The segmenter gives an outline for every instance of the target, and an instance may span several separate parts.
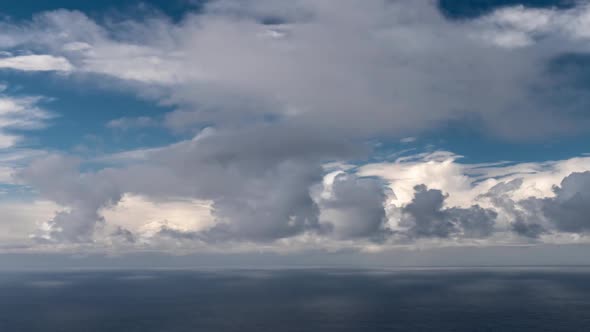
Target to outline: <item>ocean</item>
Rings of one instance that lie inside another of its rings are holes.
[[[103,332],[266,331],[278,332],[301,331],[434,331],[438,332],[517,331],[590,331],[590,268],[488,268],[466,269],[437,268],[433,269],[370,270],[324,269],[250,270],[83,271],[53,272],[0,272],[0,332],[86,332],[99,331]]]

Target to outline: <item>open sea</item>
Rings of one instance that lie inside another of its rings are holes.
[[[405,331],[467,332],[488,331],[509,332],[574,331],[579,332],[590,331],[590,268],[531,268],[525,269],[503,268],[475,269],[412,269],[390,270],[298,269],[291,270],[123,271],[33,272],[0,272],[0,332],[88,332],[99,331],[103,332],[268,331],[276,332],[301,331]]]

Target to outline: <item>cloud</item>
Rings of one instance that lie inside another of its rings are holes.
[[[24,55],[18,56],[0,58],[0,69],[10,69],[24,71],[53,71],[68,72],[74,69],[71,63],[66,58],[47,55]]]
[[[585,176],[575,174],[590,169],[590,159],[582,157],[567,160],[538,163],[524,163],[469,164],[459,163],[460,157],[444,152],[427,153],[402,158],[390,163],[369,164],[359,168],[358,173],[364,176],[378,176],[387,181],[395,196],[390,197],[388,201],[394,208],[389,207],[389,222],[392,228],[398,230],[409,229],[410,233],[433,237],[458,237],[461,220],[495,220],[493,232],[490,233],[492,222],[475,223],[474,226],[482,226],[482,229],[473,229],[473,237],[488,235],[496,238],[492,241],[522,241],[518,239],[511,239],[511,232],[525,239],[544,239],[544,241],[564,241],[557,239],[569,228],[559,224],[561,219],[566,220],[564,211],[569,211],[574,225],[581,220],[575,218],[583,214],[580,209],[567,209],[558,202],[569,201],[573,196],[584,197],[585,188],[571,186],[570,176],[583,186]],[[461,237],[467,237],[469,225],[464,224]],[[575,234],[581,234],[585,232],[583,227],[577,226]],[[568,194],[559,198],[563,186]]]
[[[360,178],[353,174],[338,173],[329,185],[329,190],[324,195],[320,202],[322,222],[330,225],[337,237],[348,238],[369,238],[378,241],[387,237],[391,231],[388,228],[385,207],[386,194],[384,185],[380,180],[371,178]]]
[[[308,247],[327,248],[358,248],[370,250],[403,244],[437,245],[471,243],[490,245],[528,243],[529,239],[550,243],[578,243],[569,234],[584,238],[587,230],[584,219],[585,173],[570,175],[575,169],[590,169],[589,158],[578,158],[541,164],[477,165],[459,164],[455,155],[443,152],[401,158],[391,164],[398,177],[388,175],[384,163],[328,173],[321,166],[322,155],[336,151],[335,146],[315,144],[316,152],[279,155],[273,144],[265,145],[264,161],[254,155],[265,133],[259,130],[250,134],[214,131],[169,147],[145,152],[142,163],[124,164],[98,171],[78,172],[78,161],[60,156],[44,156],[20,173],[22,181],[40,190],[42,196],[64,207],[48,220],[36,234],[37,238],[54,243],[106,243],[110,245],[177,250],[230,250],[254,250],[260,246],[281,250],[295,250]],[[296,152],[298,141],[309,136],[283,130]],[[413,182],[411,196],[396,195]],[[382,174],[365,177],[369,170],[379,170]],[[344,149],[339,155],[344,156],[354,151]],[[237,134],[243,141],[228,139]]]
[[[10,96],[0,90],[0,150],[15,147],[23,137],[14,131],[21,131],[42,129],[47,125],[47,121],[54,117],[51,113],[39,106],[44,99],[40,97],[18,96]]]
[[[116,242],[148,247],[161,241],[194,242],[204,246],[254,244],[259,247],[312,245],[340,248],[352,243],[364,249],[430,241],[493,243],[522,243],[530,240],[557,241],[556,235],[584,233],[586,229],[571,211],[583,211],[584,195],[566,196],[573,185],[563,182],[557,191],[552,189],[573,172],[590,169],[588,157],[543,163],[469,164],[447,151],[410,155],[396,160],[365,164],[373,152],[366,142],[384,138],[411,144],[413,137],[449,125],[481,129],[485,135],[513,140],[541,139],[584,132],[590,128],[584,112],[590,96],[574,77],[551,69],[563,54],[585,52],[590,38],[584,33],[586,5],[567,10],[508,7],[471,20],[454,21],[444,16],[433,1],[242,1],[226,0],[213,2],[175,22],[161,15],[137,18],[113,18],[97,21],[80,12],[63,10],[40,13],[27,21],[3,21],[0,31],[0,49],[42,52],[46,54],[4,58],[12,69],[65,71],[101,82],[130,91],[145,99],[175,109],[162,117],[162,126],[187,136],[173,144],[82,160],[62,154],[44,155],[17,172],[19,183],[30,186],[44,199],[65,207],[46,219],[36,236],[50,243],[78,244]],[[13,148],[20,138],[4,128],[34,129],[46,123],[35,99],[6,99],[6,110],[0,117],[0,144]],[[161,124],[145,117],[113,119],[106,126],[124,130]],[[336,174],[326,165],[355,164]]]
[[[590,14],[590,5],[580,2],[576,7],[559,10],[552,8],[528,8],[522,5],[518,5],[499,9],[482,18],[477,22],[484,27],[482,35],[497,45],[510,48],[519,47],[528,47],[548,41],[554,43],[556,39],[572,42],[583,42],[590,37],[590,24],[587,19]]]
[[[440,190],[428,190],[425,185],[420,185],[415,187],[416,194],[413,200],[403,208],[401,226],[409,226],[409,235],[417,237],[440,237],[445,238],[456,232],[456,225],[448,220],[442,210],[443,203],[445,198]]]
[[[80,162],[74,158],[53,154],[34,161],[24,169],[18,171],[18,176],[22,183],[29,185],[40,191],[41,195],[68,209],[57,212],[53,218],[45,223],[36,237],[44,240],[62,242],[90,242],[97,228],[104,224],[104,218],[97,212],[101,209],[118,202],[123,194],[118,185],[99,173],[80,174],[79,168]]]
[[[588,10],[584,4],[571,9],[534,9],[516,6],[499,9],[486,16],[471,20],[455,21],[447,19],[433,1],[392,2],[383,0],[326,2],[322,4],[310,0],[269,2],[264,0],[243,2],[229,0],[208,2],[200,11],[188,14],[177,23],[159,14],[140,19],[121,18],[99,23],[79,12],[62,10],[40,13],[31,21],[18,24],[5,21],[2,34],[6,49],[21,47],[45,49],[52,57],[65,59],[74,65],[72,71],[85,75],[101,75],[118,79],[136,87],[139,94],[178,108],[169,118],[171,127],[183,124],[196,128],[213,123],[217,125],[274,120],[300,123],[363,138],[386,134],[401,138],[435,128],[449,121],[478,125],[489,135],[510,139],[528,139],[585,131],[589,125],[575,104],[564,103],[568,90],[554,89],[552,74],[546,68],[551,59],[565,53],[583,52],[588,40],[583,19]],[[535,52],[503,48],[510,45],[534,48]],[[567,76],[559,86],[572,83]],[[552,38],[536,38],[547,34]],[[577,98],[588,99],[584,93]]]
[[[547,231],[538,223],[527,223],[521,220],[522,219],[518,219],[512,223],[512,230],[516,233],[522,236],[530,238],[537,238]]]
[[[497,214],[494,210],[481,208],[479,205],[474,205],[469,208],[443,208],[443,204],[446,197],[440,190],[429,189],[424,185],[419,185],[415,187],[415,195],[411,202],[404,206],[401,211],[402,215],[400,225],[408,228],[407,233],[411,238],[428,237],[432,237],[447,238],[461,233],[462,237],[468,237],[481,238],[491,236]]]
[[[3,196],[0,205],[0,214],[2,218],[0,225],[0,239],[4,245],[8,245],[29,244],[28,238],[32,234],[38,231],[40,221],[48,220],[57,212],[64,208],[52,202],[48,201],[21,201]]]
[[[211,203],[206,201],[192,200],[177,198],[172,198],[165,200],[151,200],[145,197],[134,195],[126,194],[117,205],[106,207],[99,212],[109,223],[130,231],[143,237],[149,237],[155,234],[164,226],[183,231],[197,231],[209,228],[214,222],[211,212]]]
[[[19,174],[22,181],[39,190],[42,195],[72,209],[57,215],[49,223],[50,233],[49,238],[66,241],[87,241],[92,238],[94,230],[104,224],[104,218],[98,211],[119,203],[124,193],[137,194],[159,200],[181,197],[212,202],[212,213],[217,223],[202,236],[209,241],[232,240],[271,241],[307,232],[319,232],[322,228],[318,220],[319,210],[310,193],[310,187],[321,181],[323,173],[321,165],[326,158],[351,157],[359,154],[363,149],[343,142],[336,137],[324,137],[295,128],[279,128],[267,126],[245,131],[207,131],[193,140],[181,142],[168,147],[151,151],[145,156],[144,163],[120,168],[111,168],[80,174],[78,161],[67,157],[52,155],[34,162]],[[289,145],[289,151],[282,148]],[[266,137],[274,137],[270,142]]]
[[[116,119],[109,121],[106,125],[108,128],[113,129],[123,130],[136,129],[158,126],[158,122],[154,119],[144,116],[133,118],[125,117]]]
[[[529,202],[539,204],[544,217],[552,223],[558,231],[572,233],[585,233],[590,231],[590,221],[588,218],[590,211],[590,192],[589,188],[590,180],[590,172],[586,171],[581,173],[573,173],[563,179],[560,185],[554,188],[555,196],[543,199],[534,199]]]
[[[116,229],[111,235],[116,238],[119,238],[129,243],[134,243],[138,240],[137,239],[136,235],[132,232],[131,231],[121,227],[117,227]]]

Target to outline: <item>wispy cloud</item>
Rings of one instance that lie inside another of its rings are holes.
[[[70,62],[66,58],[47,55],[22,55],[20,56],[4,57],[0,58],[0,69],[10,69],[24,71],[51,71],[68,72],[73,70],[74,68]]]

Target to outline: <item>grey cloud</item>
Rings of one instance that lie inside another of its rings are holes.
[[[547,219],[551,221],[559,231],[573,233],[585,233],[590,231],[590,172],[574,173],[563,179],[560,186],[555,188],[555,197],[536,201],[542,205],[542,211]]]
[[[513,222],[511,224],[511,230],[521,236],[535,239],[547,232],[540,224],[536,223],[529,223],[525,222],[522,218],[518,218]]]
[[[304,163],[288,162],[282,162],[268,173],[261,177],[244,179],[232,193],[224,195],[213,201],[216,218],[221,222],[208,231],[206,236],[213,239],[243,239],[259,241],[266,241],[293,236],[308,231],[321,231],[321,226],[318,221],[319,209],[310,196],[310,187],[321,180],[322,171],[319,167]]]
[[[411,238],[432,237],[447,238],[453,236],[459,236],[477,238],[481,238],[486,237],[492,234],[497,215],[494,211],[475,205],[468,208],[444,208],[443,205],[447,196],[443,195],[442,191],[434,189],[429,189],[424,185],[419,185],[415,187],[415,195],[412,201],[402,208],[402,226],[408,227],[407,233]]]
[[[229,238],[265,241],[291,236],[307,231],[322,231],[318,219],[318,208],[310,194],[311,187],[321,181],[323,174],[321,163],[332,158],[348,158],[362,154],[363,149],[335,137],[326,136],[303,129],[271,126],[265,126],[254,129],[216,132],[212,132],[196,139],[158,152],[152,156],[152,161],[174,174],[179,180],[172,183],[184,182],[177,187],[190,196],[213,201],[214,213],[219,223],[204,236],[212,238]],[[140,192],[146,192],[145,188],[139,188]],[[155,188],[161,192],[167,189]],[[141,178],[136,181],[141,184]]]
[[[79,12],[57,11],[37,15],[32,21],[19,24],[4,22],[2,28],[5,48],[18,47],[45,48],[56,56],[63,56],[76,65],[78,73],[105,75],[143,84],[140,93],[181,108],[168,117],[170,127],[186,126],[185,120],[194,127],[201,127],[204,123],[261,122],[269,118],[318,126],[362,138],[383,134],[401,137],[452,121],[484,126],[489,134],[514,139],[541,138],[547,135],[585,131],[588,122],[579,112],[585,103],[567,103],[569,94],[575,90],[579,101],[588,97],[577,89],[554,89],[552,72],[546,69],[551,60],[565,53],[583,52],[588,40],[583,38],[572,44],[568,36],[556,34],[537,41],[524,49],[508,49],[491,45],[479,34],[486,32],[493,17],[459,22],[446,19],[433,1],[298,1],[246,1],[223,0],[214,2],[176,23],[157,15],[148,19],[109,20],[101,25]],[[236,95],[249,102],[248,107],[231,102]],[[560,87],[567,83],[568,77],[561,77],[558,83]],[[264,24],[265,18],[271,18],[279,24]]]
[[[96,172],[80,172],[77,160],[56,156],[41,159],[31,164],[20,176],[27,183],[40,190],[43,196],[72,209],[58,214],[48,223],[51,227],[50,238],[57,241],[76,242],[90,241],[94,230],[105,221],[99,216],[99,210],[117,203],[124,193],[135,193],[155,198],[188,197],[212,201],[214,215],[217,221],[217,225],[200,235],[204,241],[241,240],[266,242],[307,232],[325,232],[324,227],[318,221],[319,210],[310,193],[311,187],[321,182],[324,172],[321,166],[325,161],[341,158],[347,159],[361,156],[366,152],[364,147],[347,142],[338,137],[314,133],[305,128],[262,126],[254,129],[225,131],[205,130],[198,138],[148,152],[142,164],[109,168]]]
[[[39,234],[43,237],[49,237],[49,241],[70,242],[86,242],[91,241],[95,230],[105,221],[98,213],[98,210],[116,203],[121,199],[123,193],[117,184],[104,177],[101,172],[81,174],[79,169],[80,161],[76,159],[57,155],[51,155],[35,161],[17,175],[22,181],[40,191],[41,195],[70,209],[65,211],[58,212],[52,220],[48,221],[48,234]]]
[[[453,223],[461,228],[463,237],[472,238],[484,238],[492,235],[497,215],[495,211],[489,209],[485,209],[477,205],[475,205],[467,209],[459,208],[450,208],[446,210],[447,218]]]
[[[134,243],[137,241],[137,237],[134,233],[129,230],[119,226],[116,229],[111,235],[112,237],[121,239],[128,243]]]
[[[165,226],[164,226],[158,231],[158,235],[161,236],[167,237],[178,240],[188,240],[190,241],[199,240],[203,238],[199,232],[194,232],[182,231],[178,230]]]
[[[402,225],[409,226],[409,234],[413,237],[440,237],[444,238],[448,237],[452,234],[457,232],[456,225],[449,221],[442,210],[445,197],[440,190],[430,190],[424,185],[415,186],[415,195],[412,201],[402,208]]]
[[[523,182],[523,178],[519,178],[506,182],[500,182],[489,190],[483,197],[489,198],[492,204],[498,209],[510,217],[510,229],[517,234],[524,237],[535,239],[547,232],[541,222],[542,220],[538,211],[538,206],[533,199],[516,202],[511,198],[510,194],[521,187]]]
[[[326,222],[331,224],[334,228],[333,230],[338,237],[349,238],[368,238],[377,241],[384,240],[392,231],[388,229],[385,208],[385,201],[386,197],[384,184],[380,180],[371,178],[359,178],[354,175],[348,174],[340,174],[334,180],[332,187],[332,197],[322,200],[321,204],[322,212],[328,216]]]
[[[523,178],[519,178],[506,182],[501,182],[493,186],[488,192],[485,196],[490,197],[495,197],[512,192],[518,189],[522,186],[523,182]]]

